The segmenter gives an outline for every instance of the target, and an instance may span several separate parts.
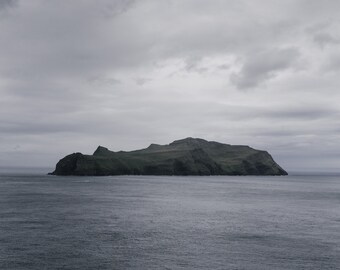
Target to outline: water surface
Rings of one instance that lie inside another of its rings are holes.
[[[62,177],[28,174],[11,174],[0,175],[0,269],[150,269],[284,269],[340,269],[340,176],[238,177],[166,177],[128,176],[106,177]]]

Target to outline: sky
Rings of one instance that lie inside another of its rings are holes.
[[[57,161],[66,155],[75,152],[92,154],[99,144],[114,151],[146,148],[150,143],[167,144],[177,139],[196,137],[236,145],[247,145],[270,152],[274,159],[287,171],[340,171],[340,16],[340,1],[330,0],[155,0],[72,0],[45,1],[41,0],[0,0],[0,166],[54,167]]]

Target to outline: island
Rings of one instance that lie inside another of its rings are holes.
[[[102,176],[115,175],[176,175],[180,176],[191,175],[287,175],[287,172],[276,163],[268,152],[254,149],[248,146],[238,145],[232,145],[196,138],[188,138],[177,140],[167,145],[152,144],[148,147],[144,149],[132,151],[121,151],[115,152],[99,145],[92,155],[85,155],[81,153],[74,153],[66,156],[57,163],[54,172],[49,174],[54,175]]]

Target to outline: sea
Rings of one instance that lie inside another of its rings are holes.
[[[340,175],[328,175],[250,176],[203,176],[199,177],[151,176],[69,177],[49,176],[44,172],[0,172],[0,270],[47,269],[149,269],[227,269],[272,270],[279,269],[314,270],[340,269]]]

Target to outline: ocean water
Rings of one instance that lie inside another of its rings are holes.
[[[59,177],[40,174],[8,173],[0,176],[0,270],[41,269],[237,269],[263,270],[268,269],[319,269],[340,269],[340,176],[238,177],[165,177],[149,176],[83,177]]]

